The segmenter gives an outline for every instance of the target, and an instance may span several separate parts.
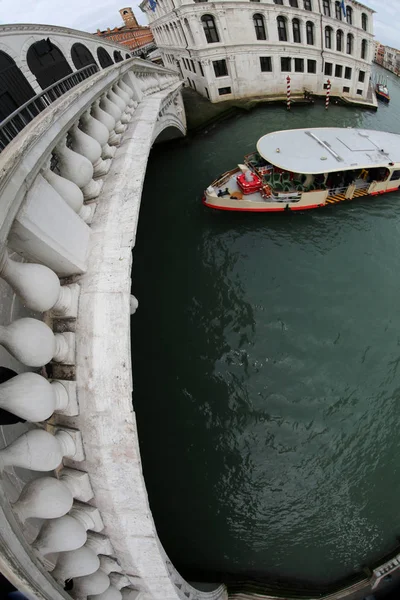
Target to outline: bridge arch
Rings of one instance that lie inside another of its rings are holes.
[[[114,62],[109,53],[103,47],[99,47],[97,50],[98,59],[101,67],[106,68],[114,64]]]
[[[44,89],[55,83],[73,72],[62,51],[48,38],[37,41],[29,47],[26,58],[29,69],[36,78],[41,88]]]
[[[93,64],[97,64],[96,61],[91,52],[84,44],[78,42],[72,45],[71,50],[71,56],[73,63],[77,70],[89,65]]]
[[[35,95],[35,93],[28,81],[11,56],[0,49],[0,122]]]

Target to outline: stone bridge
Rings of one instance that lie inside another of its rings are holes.
[[[68,74],[63,84],[43,91],[0,123],[0,197],[0,289],[2,308],[0,315],[0,419],[1,425],[0,474],[0,571],[29,598],[52,600],[70,599],[129,600],[217,600],[227,598],[224,585],[206,593],[199,591],[183,580],[168,558],[159,541],[149,505],[142,471],[132,395],[132,372],[130,350],[130,320],[139,303],[131,294],[132,249],[134,245],[143,184],[150,148],[159,140],[186,135],[186,124],[179,77],[174,72],[139,59],[128,58],[101,70],[86,72],[84,78]]]

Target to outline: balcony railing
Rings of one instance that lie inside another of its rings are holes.
[[[56,82],[29,100],[12,113],[0,123],[0,153],[18,134],[23,128],[52,103],[81,82],[98,72],[99,68],[96,64],[90,64]]]

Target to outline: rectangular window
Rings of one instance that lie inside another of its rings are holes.
[[[357,90],[357,95],[362,95],[363,93],[363,91],[361,90]]]
[[[225,59],[221,59],[223,60],[219,60],[213,61],[213,64],[214,70],[216,77],[228,76],[228,72],[226,63]]]
[[[335,68],[335,77],[340,78],[342,78],[343,74],[343,66],[341,65],[336,65]]]
[[[400,170],[394,170],[392,174],[390,180],[399,180],[400,178]]]
[[[335,4],[335,13],[336,19],[341,20],[342,20],[342,10],[341,3],[338,1],[336,1]]]
[[[323,11],[324,15],[329,17],[331,16],[330,5],[330,0],[323,0]]]
[[[210,99],[209,93],[207,88],[205,88],[206,94],[208,99]]]
[[[295,72],[299,72],[303,73],[304,71],[304,59],[300,58],[295,58],[294,63],[295,61]]]
[[[348,67],[346,67],[345,70],[345,78],[347,79],[351,79],[352,75],[352,68]]]
[[[272,64],[271,57],[260,57],[260,67],[262,72],[272,72]]]
[[[325,63],[324,75],[325,74],[327,76],[332,76],[333,70],[333,64],[331,63]]]
[[[307,62],[307,72],[310,73],[316,73],[316,61],[314,60],[308,59]]]
[[[278,5],[283,5],[283,0],[274,0],[274,3]]]
[[[291,70],[291,58],[283,57],[281,57],[281,71],[284,72],[290,72]]]
[[[197,91],[196,88],[195,82],[193,80],[192,84],[195,91]]]
[[[364,82],[365,80],[365,73],[364,71],[360,71],[359,74],[359,82]]]
[[[304,0],[304,8],[305,10],[312,11],[312,7],[311,0]]]
[[[289,0],[289,4],[291,7],[298,8],[298,0]]]
[[[199,61],[198,63],[201,75],[204,77],[204,72],[202,66],[202,65]]]
[[[195,74],[196,72],[195,65],[193,60],[191,60],[192,69]]]
[[[188,70],[188,68],[187,59],[185,58],[183,58],[184,65],[186,70]]]
[[[225,87],[223,88],[219,88],[218,91],[219,95],[224,95],[231,94],[231,87]]]
[[[350,93],[350,88],[345,86],[344,88],[343,86],[343,93]]]

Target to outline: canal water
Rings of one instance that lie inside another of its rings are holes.
[[[133,269],[133,289],[141,305],[132,320],[134,399],[144,471],[151,506],[160,538],[175,565],[193,580],[258,577],[325,585],[343,580],[397,548],[400,531],[400,193],[355,201],[301,214],[248,214],[211,211],[201,205],[202,190],[219,174],[241,162],[262,134],[279,129],[326,126],[363,127],[400,133],[400,82],[389,74],[391,106],[380,105],[377,113],[332,105],[327,113],[322,106],[292,108],[263,106],[214,127],[193,138],[155,147],[150,156],[143,195]]]

